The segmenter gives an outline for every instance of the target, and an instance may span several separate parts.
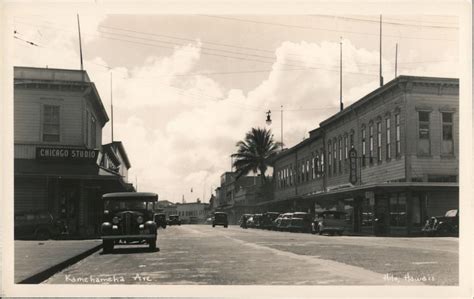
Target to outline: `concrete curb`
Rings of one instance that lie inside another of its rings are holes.
[[[40,272],[18,282],[18,284],[38,284],[44,281],[55,274],[76,263],[97,251],[102,248],[102,244],[100,244],[66,260],[58,264]]]

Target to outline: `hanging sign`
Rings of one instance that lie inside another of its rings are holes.
[[[349,182],[354,185],[357,183],[357,151],[353,148],[349,150],[349,165],[350,173]]]

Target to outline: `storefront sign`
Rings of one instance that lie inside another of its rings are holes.
[[[99,152],[98,150],[83,149],[69,148],[63,148],[41,147],[36,147],[36,159],[41,160],[47,160],[72,161],[70,160],[77,161],[89,161],[94,162],[97,160]]]
[[[357,151],[353,148],[349,150],[349,160],[350,172],[350,176],[349,180],[352,185],[353,183],[353,185],[357,183]]]

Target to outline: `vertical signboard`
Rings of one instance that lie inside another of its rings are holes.
[[[354,185],[356,184],[358,180],[357,175],[357,151],[353,148],[349,150],[349,165],[350,173],[349,182]]]

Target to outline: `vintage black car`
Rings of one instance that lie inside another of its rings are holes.
[[[158,200],[158,195],[154,193],[142,192],[120,192],[118,193],[109,193],[102,196],[104,207],[104,218],[101,227],[101,237],[103,241],[103,249],[104,253],[112,252],[115,244],[147,243],[152,251],[156,249],[157,233],[157,224],[155,221],[155,206]]]
[[[278,217],[281,214],[277,212],[266,212],[264,213],[263,214],[263,218],[261,228],[266,229],[273,230],[274,228],[274,222]]]
[[[222,212],[215,212],[213,216],[212,228],[213,227],[214,227],[217,225],[225,226],[223,227],[226,228],[228,227],[228,218],[226,213]]]
[[[346,213],[342,211],[337,211],[328,210],[317,213],[312,223],[311,232],[313,234],[319,233],[319,235],[326,233],[333,235],[335,234],[342,235],[344,231],[345,227],[345,217]]]
[[[171,226],[172,225],[179,225],[179,226],[181,225],[181,221],[179,215],[170,215],[167,223]]]
[[[29,212],[19,212],[15,213],[14,218],[14,239],[26,239],[47,240],[51,238],[55,238],[66,232],[66,228],[63,221],[57,220],[54,219],[51,213],[44,211],[33,211]]]
[[[459,232],[459,217],[458,210],[454,209],[455,210],[450,210],[446,212],[444,216],[436,216],[432,217],[426,221],[425,225],[422,229],[423,233],[428,236],[443,236],[450,235],[457,236]]]
[[[158,227],[163,227],[161,228],[166,229],[167,223],[166,218],[166,214],[162,213],[157,213],[155,217],[155,222],[157,223]]]

